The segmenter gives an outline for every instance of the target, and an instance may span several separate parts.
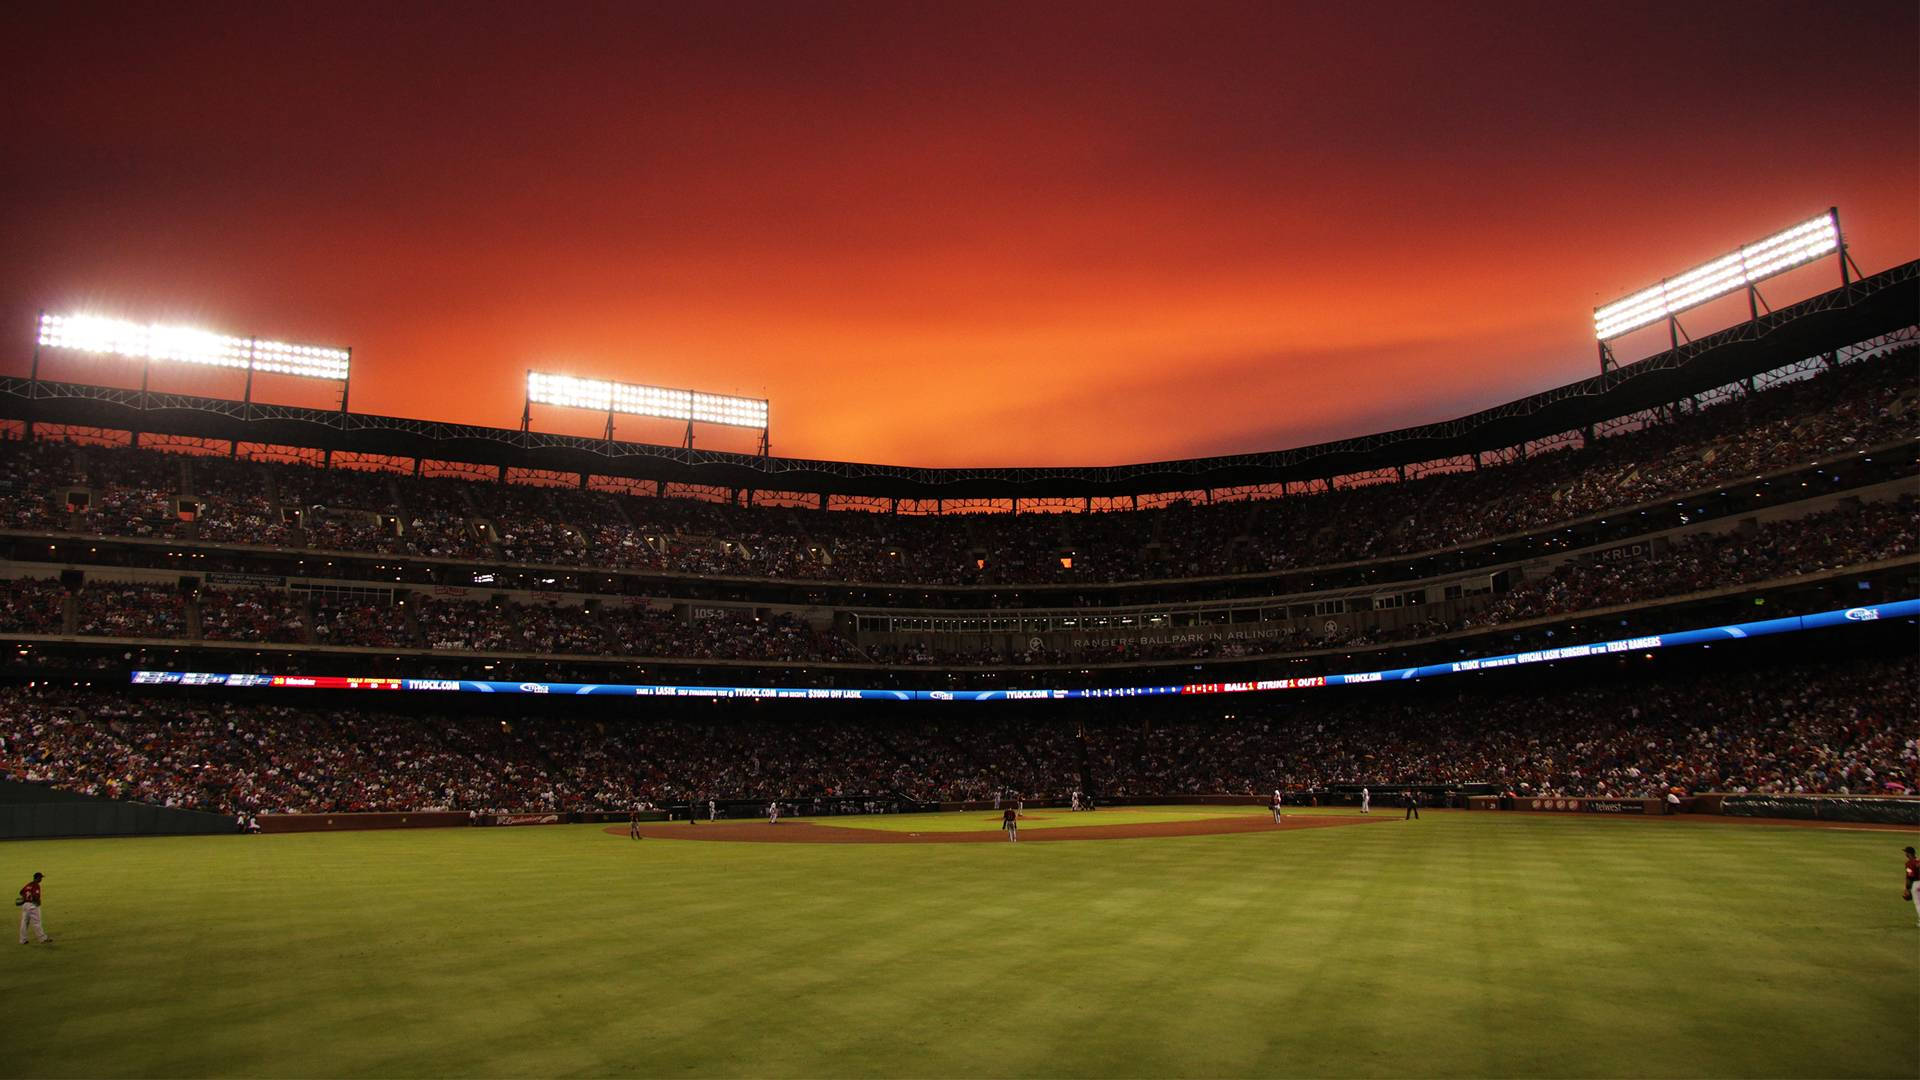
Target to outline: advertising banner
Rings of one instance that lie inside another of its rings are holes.
[[[133,671],[130,677],[134,684],[245,687],[647,697],[918,701],[992,701],[1046,699],[1115,699],[1170,695],[1225,694],[1368,684],[1417,679],[1688,645],[1729,641],[1920,615],[1920,599],[1794,616],[1397,669],[1266,680],[1102,688],[1061,688],[1006,690],[907,690],[653,685],[343,676],[272,675],[158,671]]]

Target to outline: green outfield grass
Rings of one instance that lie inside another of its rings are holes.
[[[53,947],[12,945],[0,1071],[31,1076],[237,1075],[1104,1076],[1915,1076],[1920,1068],[1920,932],[1898,892],[1900,833],[1431,812],[1423,822],[1220,836],[1021,845],[771,845],[627,839],[584,827],[0,843],[0,876],[10,887],[44,870]]]

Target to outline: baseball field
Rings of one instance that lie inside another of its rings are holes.
[[[232,1076],[595,1075],[700,1076],[1916,1076],[1920,1064],[1920,933],[1899,894],[1900,849],[1913,834],[1750,824],[1434,812],[1408,823],[1397,812],[1301,811],[1277,829],[1256,808],[1035,812],[1017,845],[999,840],[992,813],[782,823],[777,829],[882,831],[892,843],[756,842],[767,826],[660,825],[642,842],[592,826],[21,842],[0,845],[8,889],[43,871],[51,946],[9,947],[0,1071],[19,1076]],[[1052,839],[1091,823],[1149,835]]]

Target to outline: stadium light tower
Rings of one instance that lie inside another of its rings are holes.
[[[207,366],[245,371],[244,415],[251,417],[251,394],[255,372],[337,381],[341,384],[341,414],[349,408],[351,349],[289,343],[252,337],[236,337],[190,327],[139,323],[85,314],[54,314],[41,312],[30,377],[29,397],[38,397],[39,350],[48,348],[142,360],[141,407],[148,408],[150,373],[153,362]],[[132,433],[137,446],[139,432]]]
[[[680,389],[640,385],[528,371],[522,421],[522,432],[530,430],[532,404],[541,404],[606,412],[605,439],[613,441],[615,417],[620,414],[684,421],[686,425],[683,447],[692,449],[695,423],[760,429],[759,455],[769,456],[769,401]]]
[[[1664,320],[1668,323],[1671,348],[1677,348],[1684,332],[1678,323],[1677,314],[1744,288],[1748,293],[1750,318],[1758,319],[1765,302],[1757,289],[1758,282],[1833,253],[1837,259],[1842,288],[1850,283],[1849,269],[1858,274],[1846,250],[1836,207],[1823,214],[1593,310],[1602,373],[1618,366],[1608,342],[1628,333]]]

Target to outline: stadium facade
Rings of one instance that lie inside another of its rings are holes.
[[[673,747],[758,733],[736,748],[777,775],[748,781],[726,753],[640,781],[642,750],[528,808],[774,791],[967,799],[1002,785],[1168,794],[1261,786],[1229,759],[1156,774],[1114,747],[1153,745],[1152,730],[1264,712],[1267,735],[1281,741],[1270,690],[1314,689],[1307,713],[1345,722],[1335,687],[1458,673],[1511,680],[1497,710],[1524,712],[1538,686],[1499,669],[1532,665],[1603,685],[1631,657],[1678,702],[1716,700],[1690,661],[1654,657],[1667,648],[1729,641],[1763,666],[1800,653],[1833,658],[1802,677],[1825,686],[1843,654],[1869,664],[1850,683],[1897,687],[1920,580],[1915,543],[1920,263],[1908,263],[1634,364],[1454,420],[1273,453],[1098,468],[927,469],[730,454],[28,379],[0,380],[6,484],[0,490],[0,626],[24,776],[146,769],[158,745],[218,757],[217,724],[271,723],[277,741],[314,740],[345,720],[319,687],[437,692],[385,696],[380,707],[459,716],[545,716],[581,761],[608,761],[572,713],[529,701],[564,689],[625,687],[626,705],[599,705],[593,723],[644,713],[686,727],[661,736]],[[782,735],[740,712],[718,733],[669,697],[834,700],[862,695],[897,701],[1180,699],[1044,722],[981,720],[960,741],[991,768],[924,769],[948,744],[917,720],[891,737],[836,720],[810,737],[873,767],[856,781],[819,779]],[[245,810],[300,797],[331,809],[418,809],[396,794],[269,795],[238,765],[229,784],[185,783],[163,769],[144,782],[180,805]],[[1510,779],[1437,753],[1421,764],[1298,775],[1303,786],[1390,779],[1483,790]],[[425,752],[446,730],[397,719],[363,736]],[[1471,732],[1458,687],[1421,692],[1443,716],[1435,731]],[[1793,764],[1822,789],[1859,790],[1876,750],[1843,775]],[[41,747],[68,723],[91,731],[104,714],[120,727],[58,753]],[[73,715],[44,699],[49,685],[111,695]],[[511,774],[548,750],[473,752]],[[1689,784],[1729,775],[1710,755],[1684,777]],[[447,804],[501,797],[477,779]],[[1805,638],[1790,646],[1739,642],[1791,630]],[[87,757],[112,745],[146,747],[125,760]],[[521,692],[483,706],[457,690]],[[1013,758],[969,740],[1023,742]]]

